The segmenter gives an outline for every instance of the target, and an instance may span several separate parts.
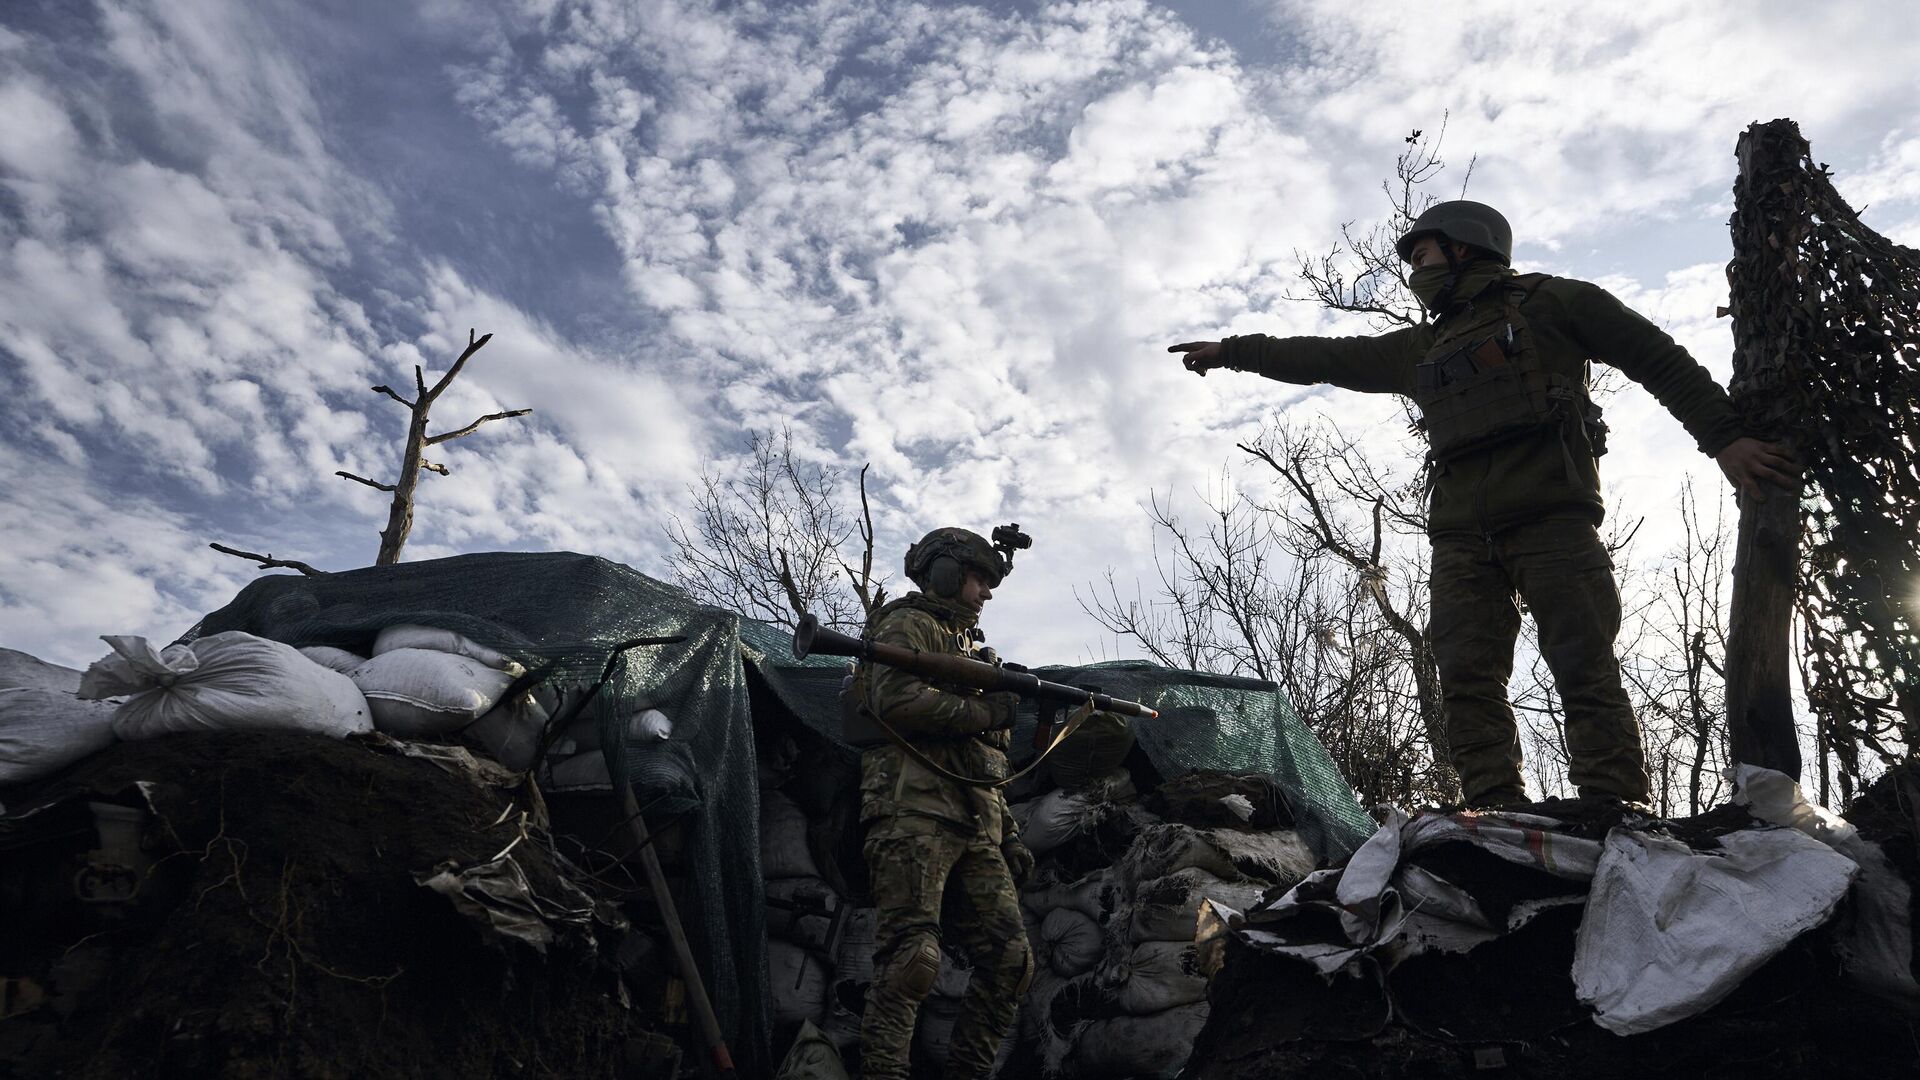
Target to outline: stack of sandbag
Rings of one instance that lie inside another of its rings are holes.
[[[346,674],[365,695],[376,727],[385,733],[407,739],[445,737],[465,729],[494,708],[523,668],[505,655],[443,628],[407,624],[387,627],[376,636],[371,656],[363,659],[338,648],[312,647],[301,650],[310,660]]]
[[[105,636],[112,653],[88,667],[77,690],[80,698],[96,701],[125,697],[113,711],[111,725],[114,736],[127,742],[182,732],[230,730],[294,730],[339,737],[373,730],[368,701],[350,677],[311,661],[289,645],[233,630],[156,650],[144,637]]]
[[[831,1022],[830,980],[836,969],[836,932],[843,929],[851,913],[843,911],[844,899],[823,878],[808,844],[809,821],[798,805],[776,787],[761,791],[759,836],[761,864],[767,903],[768,961],[773,1018],[776,1025],[811,1021],[837,1043],[844,1030]],[[871,946],[871,923],[869,919],[868,942]]]
[[[112,722],[117,702],[85,700],[77,696],[83,676],[79,670],[54,665],[17,650],[0,649],[0,785],[23,783],[52,774],[114,743]]]
[[[1201,904],[1210,900],[1238,909],[1248,907],[1268,889],[1290,887],[1315,869],[1312,851],[1282,820],[1278,793],[1266,778],[1198,774],[1170,782],[1141,800],[1124,771],[1115,771],[1076,790],[1054,789],[1013,807],[1038,868],[1021,898],[1038,970],[1021,1010],[1018,1034],[1026,1060],[1045,1075],[1084,1078],[1120,1076],[1172,1077],[1180,1071],[1207,1016],[1207,983],[1196,949]]]

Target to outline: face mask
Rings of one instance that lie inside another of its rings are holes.
[[[1495,262],[1481,260],[1461,266],[1454,289],[1447,290],[1446,285],[1449,272],[1445,266],[1431,266],[1415,270],[1408,276],[1408,287],[1429,313],[1439,315],[1452,305],[1456,299],[1473,297],[1493,281],[1510,273],[1508,268]]]
[[[1438,314],[1446,300],[1450,300],[1452,296],[1442,297],[1442,292],[1446,286],[1450,270],[1444,266],[1428,266],[1413,271],[1408,278],[1409,288],[1428,312]]]

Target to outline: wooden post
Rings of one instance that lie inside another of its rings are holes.
[[[1802,528],[1798,492],[1772,491],[1763,500],[1742,494],[1740,502],[1726,663],[1727,713],[1731,760],[1777,770],[1798,779],[1801,761],[1792,708],[1790,643]],[[1742,134],[1735,149],[1740,168],[1735,184],[1735,211],[1729,223],[1735,256],[1728,270],[1735,345],[1730,393],[1750,433],[1792,441],[1788,397],[1779,391],[1796,370],[1789,340],[1768,333],[1770,308],[1783,302],[1779,294],[1796,276],[1783,273],[1782,261],[1795,258],[1794,231],[1776,173],[1797,166],[1797,157],[1780,152],[1781,144],[1803,145],[1789,120],[1754,126]]]
[[[1758,502],[1750,496],[1741,496],[1726,662],[1726,702],[1731,760],[1776,770],[1798,779],[1802,765],[1792,705],[1790,637],[1794,606],[1801,527],[1797,497],[1781,490]]]

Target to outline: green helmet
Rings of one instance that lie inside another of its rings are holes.
[[[1499,212],[1483,203],[1464,200],[1454,200],[1434,204],[1422,212],[1397,242],[1396,249],[1402,261],[1409,261],[1412,247],[1421,236],[1435,234],[1489,252],[1504,264],[1511,265],[1512,233],[1510,224]]]
[[[905,560],[905,573],[919,588],[935,596],[950,597],[959,594],[967,570],[977,571],[996,588],[1010,569],[1009,561],[985,538],[967,529],[948,527],[933,530],[908,549]]]

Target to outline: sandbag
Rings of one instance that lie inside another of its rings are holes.
[[[376,728],[404,739],[444,735],[467,727],[496,706],[515,677],[457,653],[410,648],[389,650],[376,655],[348,674],[368,700]]]
[[[1021,893],[1021,904],[1044,918],[1045,914],[1061,907],[1079,912],[1097,923],[1105,919],[1111,910],[1109,871],[1102,868],[1071,882],[1046,882]]]
[[[825,965],[817,955],[793,943],[775,939],[767,942],[767,962],[774,1023],[823,1022],[826,1016],[828,979]]]
[[[873,981],[873,959],[877,918],[876,908],[866,907],[850,910],[843,926],[834,960],[833,978],[836,983],[850,983],[863,988]]]
[[[1107,1080],[1118,1077],[1173,1079],[1183,1067],[1208,1016],[1208,1005],[1202,1001],[1147,1016],[1130,1016],[1091,1021],[1080,1031],[1064,1064],[1066,1075],[1084,1080]]]
[[[1210,898],[1241,912],[1250,909],[1271,886],[1264,882],[1242,879],[1226,881],[1202,869],[1187,868],[1138,886],[1127,908],[1129,939],[1134,942],[1151,941],[1193,942],[1195,938],[1201,904]]]
[[[49,663],[27,653],[16,650],[0,648],[0,689],[27,688],[64,692],[70,695],[77,692],[82,680],[82,671]]]
[[[539,695],[526,692],[502,700],[473,723],[460,731],[461,740],[478,746],[508,769],[518,772],[531,767],[550,716]]]
[[[22,783],[50,775],[113,744],[115,740],[112,727],[116,704],[78,699],[71,691],[24,686],[0,690],[0,785]]]
[[[1101,968],[1096,978],[1097,985],[1111,992],[1118,1006],[1131,1015],[1145,1016],[1206,1000],[1208,981],[1199,968],[1195,946],[1191,943],[1148,941],[1121,953]]]
[[[761,794],[759,835],[762,877],[770,880],[782,878],[822,878],[821,872],[811,854],[807,840],[807,820],[797,804],[780,791],[770,790]]]
[[[803,1021],[794,1041],[783,1060],[773,1080],[850,1080],[836,1044],[810,1021]]]
[[[397,650],[418,649],[468,657],[487,667],[507,672],[516,677],[525,672],[522,666],[498,651],[479,644],[451,630],[412,624],[403,624],[387,627],[378,633],[372,652],[374,658]]]
[[[1188,868],[1199,868],[1223,880],[1251,878],[1270,884],[1293,886],[1315,870],[1316,859],[1310,847],[1291,829],[1251,832],[1228,829],[1202,829],[1176,823],[1162,823],[1142,830],[1114,868],[1118,880],[1129,890],[1137,890],[1140,884]]]
[[[1060,787],[1069,791],[1081,790],[1099,782],[1119,766],[1135,743],[1135,735],[1127,719],[1115,713],[1097,712],[1087,718],[1050,756],[1053,777]]]
[[[1054,996],[1067,981],[1048,968],[1039,968],[1036,972],[1026,994],[1020,1003],[1015,1030],[1020,1039],[1034,1046],[1045,1065],[1049,1075],[1056,1074],[1071,1045],[1058,1036],[1050,1022],[1051,1008]]]
[[[331,670],[350,676],[355,669],[366,663],[368,658],[345,650],[327,646],[308,646],[297,649],[301,655],[318,664]]]
[[[1045,854],[1096,828],[1110,811],[1110,807],[1092,791],[1069,792],[1063,789],[1054,789],[1041,797],[1010,807],[1020,827],[1020,839],[1036,855]]]
[[[790,878],[765,881],[767,935],[790,941],[812,950],[825,952],[835,919],[842,903],[837,893],[823,880],[816,878]]]
[[[82,680],[81,697],[94,700],[126,694],[113,719],[114,735],[129,742],[178,732],[216,730],[298,730],[339,737],[373,730],[367,701],[351,679],[312,662],[291,646],[232,630],[156,651],[144,637],[104,636],[113,652],[89,667]]]
[[[1048,965],[1062,977],[1072,977],[1092,970],[1100,960],[1103,942],[1099,925],[1092,919],[1077,911],[1065,908],[1057,908],[1047,913],[1040,923],[1038,940],[1035,944],[1037,956],[1043,949]]]

